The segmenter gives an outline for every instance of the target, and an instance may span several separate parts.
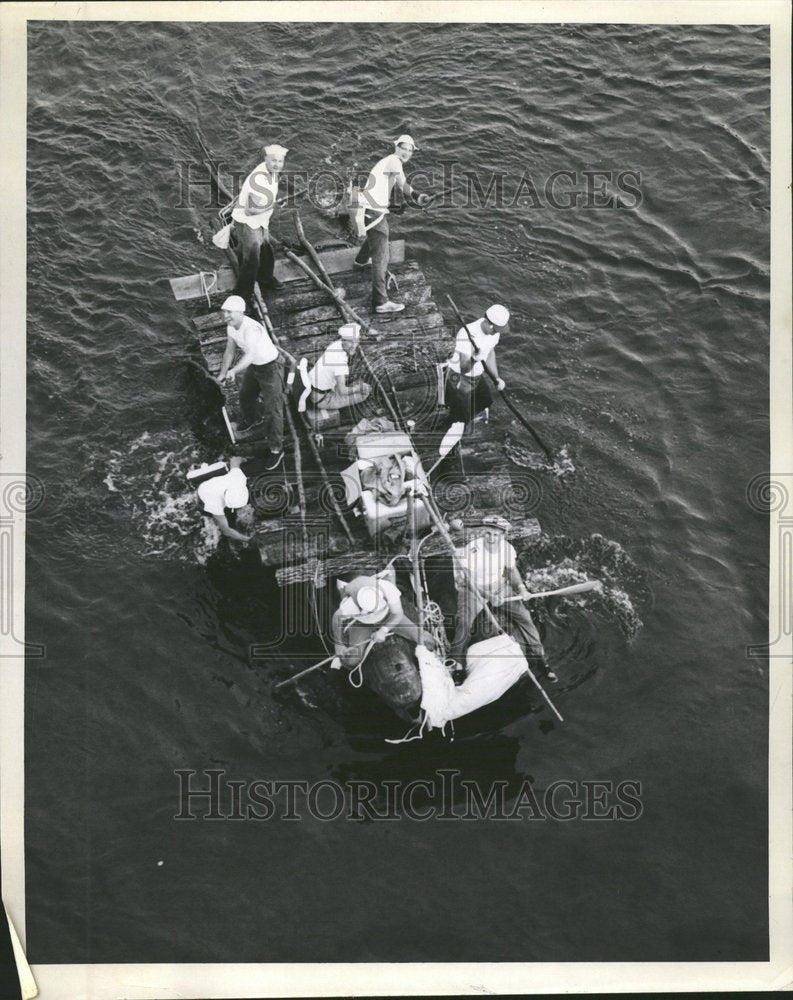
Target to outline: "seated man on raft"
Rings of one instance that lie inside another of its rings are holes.
[[[339,581],[338,586],[342,600],[332,619],[331,629],[336,654],[346,668],[352,669],[360,662],[370,641],[382,642],[390,632],[399,635],[416,644],[420,641],[419,626],[404,613],[399,588],[382,573],[376,576],[362,575],[347,583]],[[422,643],[430,649],[434,644],[425,631]]]
[[[371,386],[364,382],[356,382],[348,386],[346,381],[349,374],[349,359],[355,352],[360,342],[361,328],[358,323],[347,323],[338,330],[338,338],[329,344],[309,374],[311,391],[308,401],[314,409],[336,410],[355,405],[367,399],[371,391]]]
[[[455,567],[455,581],[457,585],[457,616],[455,636],[448,654],[451,658],[462,664],[464,651],[470,640],[470,632],[476,618],[488,603],[493,610],[501,608],[508,613],[509,623],[517,629],[519,642],[531,666],[538,666],[541,674],[551,681],[557,681],[557,676],[549,669],[541,639],[530,612],[523,602],[509,599],[515,596],[525,600],[530,594],[518,572],[514,547],[505,538],[512,525],[500,515],[489,515],[482,519],[484,534],[469,541],[462,550],[460,561],[466,572],[461,572]]]

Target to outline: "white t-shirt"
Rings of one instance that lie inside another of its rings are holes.
[[[274,209],[278,191],[278,180],[273,178],[267,170],[266,163],[262,161],[248,176],[244,182],[239,195],[237,205],[232,212],[232,218],[255,229],[261,228],[268,229],[270,218]],[[242,206],[249,208],[255,207],[248,202],[248,196],[252,193],[264,202],[262,210],[248,216]]]
[[[367,209],[379,211],[387,211],[392,190],[396,182],[401,190],[406,182],[403,163],[395,153],[387,156],[377,162],[370,172],[365,188],[361,190],[361,201]]]
[[[485,334],[482,328],[485,319],[483,318],[467,325],[483,361],[487,359],[499,342],[501,333]],[[460,355],[464,354],[470,358],[473,352],[471,343],[465,328],[461,328],[458,332],[455,345],[455,351],[449,362],[449,369],[454,372],[460,374]],[[485,370],[481,360],[475,362],[471,368],[466,374],[471,377],[482,375]]]
[[[489,548],[483,538],[475,538],[468,542],[462,550],[462,562],[467,570],[472,581],[483,593],[486,598],[497,597],[503,586],[505,595],[508,589],[505,585],[505,572],[516,566],[516,553],[514,548],[505,538],[500,538],[495,546]]]
[[[234,468],[224,475],[215,477],[205,481],[198,486],[197,493],[204,506],[204,510],[208,513],[219,516],[223,516],[225,512],[225,493],[230,488],[239,488],[246,487],[247,481],[246,477],[240,468]]]
[[[311,371],[309,379],[313,387],[321,391],[333,389],[336,384],[337,377],[342,376],[346,377],[349,373],[349,366],[347,353],[343,349],[341,339],[336,339],[325,350]]]
[[[268,333],[260,323],[248,316],[244,316],[240,328],[236,330],[230,322],[227,326],[227,332],[238,348],[245,354],[252,350],[252,358],[251,363],[255,365],[263,365],[274,361],[278,356],[278,352]]]

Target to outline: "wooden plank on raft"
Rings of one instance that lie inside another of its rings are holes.
[[[205,297],[208,284],[210,293],[229,291],[236,285],[236,279],[231,266],[222,266],[215,269],[175,278],[169,279],[175,300],[180,301]],[[322,252],[319,256],[328,274],[336,274],[352,270],[354,259],[358,251],[358,247],[346,247]],[[275,267],[275,277],[282,282],[290,282],[305,278],[304,272],[289,260],[277,259]],[[404,261],[405,247],[405,240],[395,240],[388,245],[391,263],[398,264]],[[213,285],[212,278],[217,275],[217,282]]]
[[[324,290],[316,288],[312,283],[301,289],[290,283],[285,294],[283,290],[270,297],[268,304],[272,315],[287,315],[330,303],[330,296]],[[369,301],[371,297],[371,275],[360,272],[340,274],[334,283],[338,292],[343,292],[346,301],[352,304],[356,301]],[[430,288],[421,270],[413,269],[405,272],[397,272],[400,295],[406,291],[414,291],[418,288]]]
[[[336,329],[343,323],[335,304],[326,305],[328,298],[327,293],[319,293],[324,297],[325,302],[275,316],[275,325],[279,332],[289,337],[305,335],[301,328],[308,324],[327,324],[328,329]],[[408,307],[404,313],[395,314],[394,318],[405,318],[437,312],[437,306],[431,302],[431,287],[425,284],[422,286],[417,284],[402,291],[400,300]],[[225,329],[226,324],[222,314],[219,310],[193,317],[192,321],[202,340],[209,336],[218,336],[218,331]],[[347,298],[348,303],[367,319],[371,319],[386,330],[393,321],[392,317],[372,315],[367,299],[356,300]]]
[[[324,560],[323,573],[328,580],[340,576],[348,578],[352,575],[364,572],[376,572],[392,557],[389,553],[361,552],[356,551],[337,556],[330,555]],[[316,563],[304,563],[296,565],[284,565],[276,571],[276,580],[281,587],[309,582],[316,570]],[[534,519],[529,519],[518,525],[513,525],[508,537],[513,544],[528,541],[540,536],[539,522]],[[444,541],[438,535],[428,539],[422,546],[423,557],[441,556],[449,552]],[[404,560],[405,564],[409,565],[408,561]],[[460,538],[460,545],[464,541]]]

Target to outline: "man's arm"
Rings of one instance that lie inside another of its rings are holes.
[[[499,376],[495,351],[495,350],[490,353],[489,357],[482,362],[486,370],[492,377],[496,383],[499,392],[505,388],[505,383]]]
[[[233,361],[236,351],[236,346],[232,338],[228,336],[226,345],[218,377],[219,381],[223,381],[227,376],[229,368]]]
[[[250,351],[243,354],[243,355],[239,362],[227,371],[226,375],[227,379],[229,377],[233,380],[239,374],[245,371],[252,363],[253,352]]]
[[[229,525],[228,521],[225,515],[220,515],[212,514],[213,517],[223,535],[233,540],[243,542],[249,542],[253,536],[248,536],[237,531]]]
[[[256,173],[251,178],[251,188],[244,200],[240,195],[239,204],[246,215],[256,215],[273,206],[277,198],[277,192],[274,196],[269,190],[256,190]]]
[[[432,200],[428,194],[416,192],[410,183],[406,179],[403,171],[401,175],[397,175],[396,182],[400,187],[404,198],[409,199],[420,207],[426,206]]]

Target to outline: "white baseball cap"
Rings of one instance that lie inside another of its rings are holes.
[[[403,144],[411,146],[415,150],[419,149],[416,144],[412,137],[408,134],[401,134],[394,142],[395,146]]]
[[[265,155],[279,155],[284,157],[288,154],[288,149],[278,144],[271,144],[264,147],[264,151]]]
[[[246,304],[244,299],[241,296],[233,295],[227,298],[222,304],[221,309],[233,312],[240,312],[244,313],[246,309]]]
[[[493,304],[486,311],[486,318],[492,323],[497,326],[502,327],[506,325],[510,318],[509,310],[501,304]]]

